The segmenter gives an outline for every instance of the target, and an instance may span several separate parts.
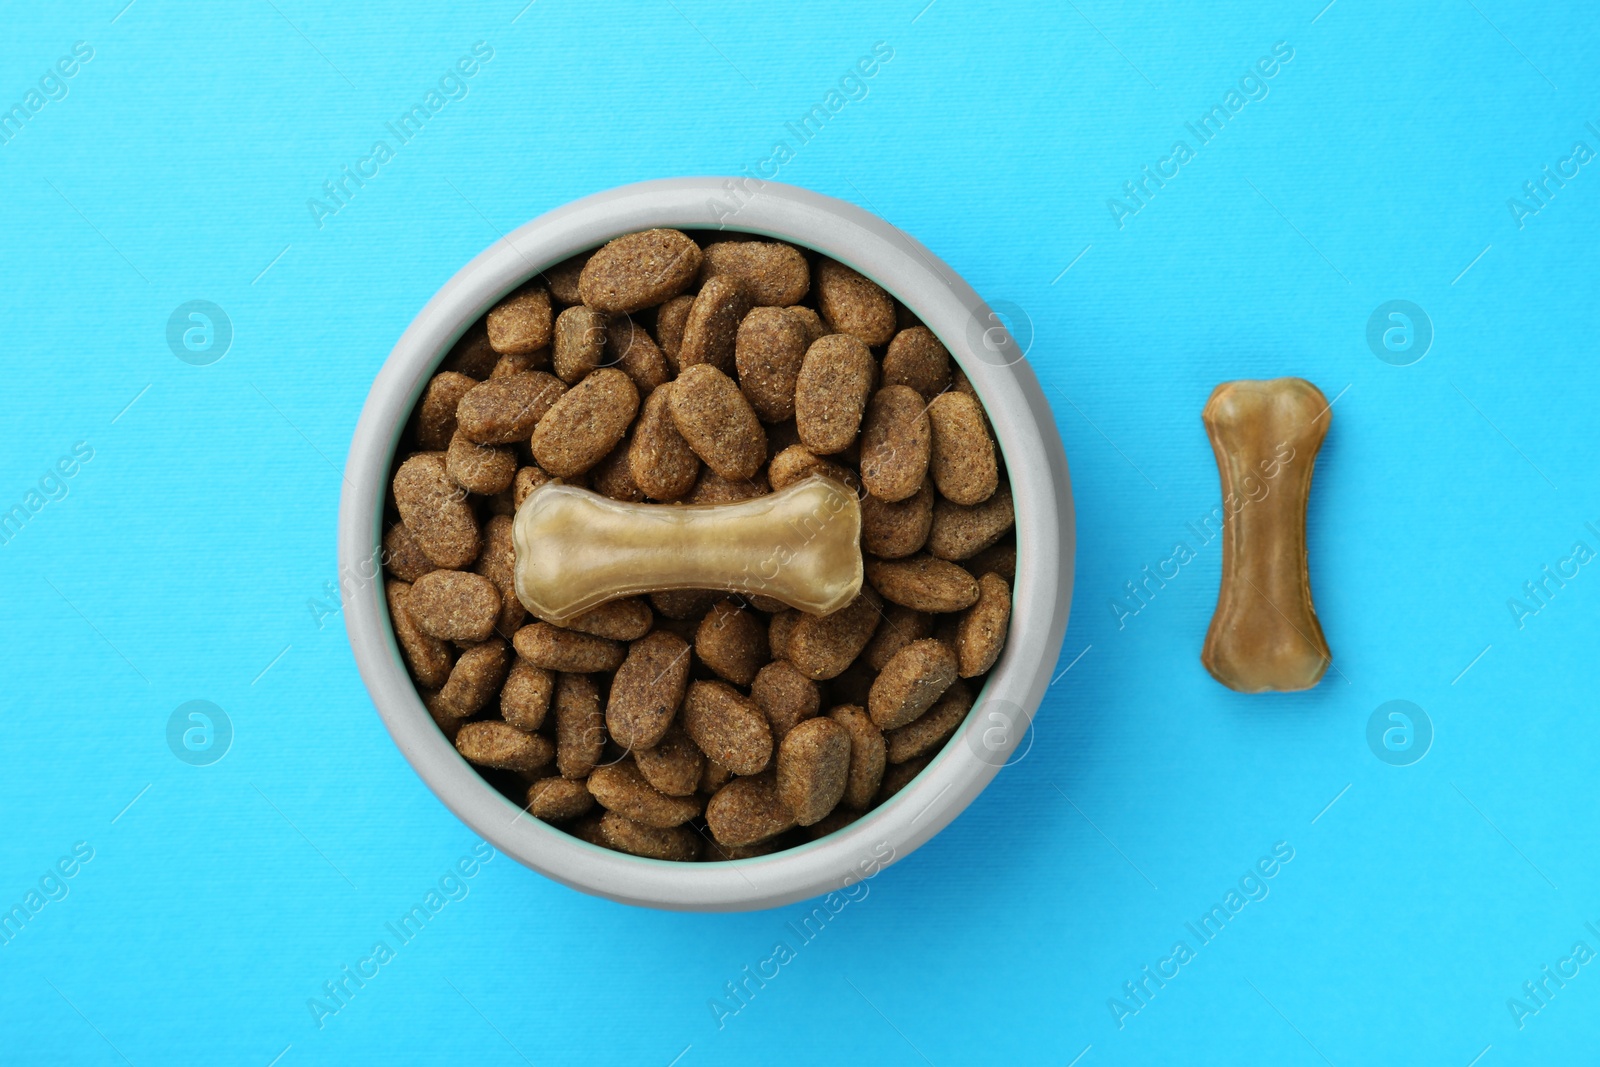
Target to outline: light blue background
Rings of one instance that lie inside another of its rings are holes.
[[[1600,124],[1593,16],[1567,4],[1473,0],[1197,5],[932,3],[737,6],[658,0],[609,9],[557,0],[422,4],[100,2],[12,11],[0,48],[0,102],[9,108],[78,40],[95,56],[0,152],[0,310],[6,358],[0,510],[20,502],[58,458],[85,441],[95,454],[0,552],[7,677],[0,769],[0,904],[9,907],[80,840],[95,856],[0,954],[0,1057],[20,1063],[549,1063],[1027,1063],[1540,1064],[1592,1048],[1600,1029],[1600,964],[1590,963],[1519,1030],[1505,1002],[1600,924],[1594,669],[1600,578],[1586,566],[1519,629],[1506,602],[1600,525],[1595,459],[1594,282],[1600,179],[1592,162],[1519,228],[1505,202]],[[725,916],[662,914],[587,899],[498,857],[321,1030],[306,1006],[475,844],[406,767],[372,711],[329,596],[341,465],[368,383],[405,325],[445,279],[504,231],[580,195],[653,176],[736,172],[755,162],[879,40],[895,55],[778,177],[873,209],[927,243],[987,297],[1023,308],[1074,473],[1079,545],[1072,625],[1029,752],[940,837],[881,876],[720,1030],[708,1005],[808,909]],[[1336,668],[1309,694],[1241,697],[1212,682],[1197,658],[1219,583],[1216,541],[1120,628],[1109,603],[1218,502],[1217,476],[1198,413],[1219,380],[1302,374],[1337,400],[1310,507],[1311,575]],[[305,204],[480,39],[495,58],[321,229]],[[1107,1004],[1279,841],[1295,859],[1120,1030]],[[1281,41],[1295,57],[1120,230],[1106,204]],[[1431,352],[1408,368],[1379,361],[1364,340],[1372,309],[1399,297],[1423,306],[1436,329]],[[233,749],[212,767],[179,763],[164,739],[173,708],[213,700],[232,718]],[[1392,698],[1425,708],[1437,735],[1421,763],[1387,766],[1367,747],[1367,718]],[[167,349],[168,314],[194,298],[224,307],[236,336],[221,362],[193,367]]]

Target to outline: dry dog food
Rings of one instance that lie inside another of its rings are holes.
[[[397,646],[431,716],[485,779],[527,812],[591,844],[661,861],[721,861],[769,854],[839,830],[907,786],[961,727],[1005,646],[1016,566],[1013,502],[990,424],[976,395],[940,340],[874,282],[850,268],[781,242],[659,229],[629,234],[549,268],[496,305],[462,337],[424,388],[397,458],[383,538],[386,597]],[[749,579],[731,593],[723,580],[731,565]]]

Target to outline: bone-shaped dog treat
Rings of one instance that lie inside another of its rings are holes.
[[[1304,690],[1316,686],[1332,658],[1313,605],[1308,573],[1305,520],[1314,463],[1331,421],[1331,409],[1320,389],[1300,378],[1281,378],[1268,381],[1233,381],[1217,385],[1201,414],[1219,467],[1224,509],[1222,576],[1218,601],[1203,648],[1202,663],[1219,682],[1240,692]]]
[[[859,499],[844,486],[824,476],[812,476],[774,493],[730,504],[694,505],[623,503],[577,487],[550,482],[532,491],[517,510],[514,524],[515,586],[519,600],[534,614],[556,623],[619,597],[681,589],[710,589],[768,596],[811,614],[827,614],[852,602],[863,582]]]

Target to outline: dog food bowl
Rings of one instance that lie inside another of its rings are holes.
[[[374,381],[351,441],[339,516],[338,545],[348,636],[363,680],[392,738],[421,779],[460,819],[507,856],[570,887],[628,904],[679,910],[730,911],[773,907],[850,887],[910,853],[952,821],[1010,760],[1049,684],[1065,632],[1072,591],[1075,530],[1067,460],[1041,387],[1002,320],[944,263],[893,225],[848,203],[792,186],[710,177],[647,181],[588,196],[538,217],[490,246],[447,282],[407,327]],[[942,341],[975,388],[991,420],[1014,496],[1017,560],[1009,638],[966,720],[920,775],[889,800],[830,836],[766,856],[730,861],[687,863],[640,858],[590,844],[525,813],[483,779],[432,721],[402,661],[385,608],[379,559],[386,493],[397,445],[422,391],[455,341],[495,303],[537,273],[621,234],[657,227],[755,234],[813,249],[867,275],[913,311]]]

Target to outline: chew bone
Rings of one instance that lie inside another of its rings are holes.
[[[768,596],[812,614],[826,614],[850,603],[859,593],[863,578],[859,501],[846,487],[824,476],[812,476],[778,492],[731,504],[694,505],[622,503],[580,488],[551,482],[533,490],[517,511],[514,527],[516,593],[524,605],[538,616],[557,623],[618,597],[682,589],[711,589]]]
[[[1281,378],[1268,381],[1245,380],[1222,383],[1212,392],[1202,414],[1219,469],[1225,513],[1221,586],[1202,654],[1202,662],[1219,683],[1241,692],[1292,691],[1315,687],[1332,659],[1313,605],[1308,573],[1305,520],[1314,463],[1331,421],[1330,405],[1320,390],[1301,378]]]

